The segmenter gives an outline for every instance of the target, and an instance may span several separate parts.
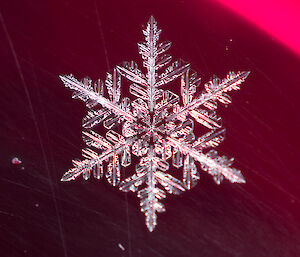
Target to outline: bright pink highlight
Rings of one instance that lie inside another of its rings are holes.
[[[227,7],[233,10],[244,17],[276,39],[287,46],[298,54],[300,55],[300,0],[216,0]]]

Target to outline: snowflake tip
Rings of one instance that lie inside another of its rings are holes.
[[[73,176],[72,172],[69,171],[65,173],[62,177],[60,181],[65,182],[75,180],[75,178],[78,176]]]
[[[149,20],[148,23],[156,23],[156,21],[153,15],[151,15]]]
[[[241,71],[241,76],[243,80],[244,81],[245,81],[247,77],[248,77],[251,72],[252,71],[243,71],[242,73]]]
[[[246,181],[243,175],[241,174],[240,173],[239,180],[238,178],[237,183],[246,183]]]
[[[149,232],[153,232],[153,231],[155,227],[155,226],[150,225],[152,226],[148,225],[147,225],[147,227],[149,231]]]
[[[70,178],[64,175],[60,180],[60,181],[64,182],[72,180],[73,180],[75,179],[70,179]]]

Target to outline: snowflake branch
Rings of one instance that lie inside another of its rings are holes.
[[[200,85],[201,81],[201,79],[197,77],[197,76],[196,72],[192,72],[189,68],[181,77],[181,93],[183,104],[184,106],[191,102],[193,99],[196,92],[197,87]]]
[[[141,85],[146,86],[148,85],[146,80],[142,77],[142,73],[140,71],[137,67],[133,66],[133,62],[129,65],[128,63],[125,63],[125,66],[121,66],[119,65],[118,64],[117,69],[122,76],[133,82]]]
[[[135,174],[121,182],[119,188],[121,191],[128,192],[130,191],[135,192],[138,188],[138,187],[144,183],[147,177],[147,171],[146,169],[142,169],[144,170],[139,172],[140,173]]]
[[[112,74],[108,73],[107,72],[107,76],[105,82],[108,92],[110,99],[115,103],[119,102],[121,94],[121,76],[117,70],[118,69],[114,68]]]
[[[180,60],[175,62],[167,68],[165,72],[159,76],[158,80],[155,85],[155,87],[159,87],[167,84],[179,77],[189,70],[190,66],[190,64],[188,63],[184,63],[184,62]]]
[[[198,181],[200,178],[199,171],[198,173],[197,168],[194,162],[194,159],[189,156],[191,155],[187,154],[184,161],[183,176],[183,182],[185,187],[189,190],[196,185]]]

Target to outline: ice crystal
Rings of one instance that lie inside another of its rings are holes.
[[[74,90],[73,98],[78,98],[85,102],[89,110],[83,120],[83,138],[87,146],[83,151],[83,160],[73,160],[74,167],[63,175],[61,181],[71,181],[82,175],[85,180],[89,179],[92,172],[94,178],[99,179],[104,176],[110,184],[125,192],[131,191],[136,192],[140,201],[141,211],[145,214],[147,228],[152,232],[157,223],[157,212],[165,212],[165,207],[161,200],[166,197],[166,193],[178,194],[195,186],[200,178],[198,169],[195,162],[199,163],[202,170],[213,176],[214,181],[218,184],[225,178],[231,182],[246,183],[240,171],[232,167],[233,158],[218,155],[216,151],[211,149],[220,144],[224,139],[225,130],[220,123],[220,117],[216,116],[217,102],[228,104],[232,101],[227,92],[234,90],[238,90],[250,72],[231,72],[223,79],[215,78],[205,84],[203,89],[197,96],[196,91],[200,84],[200,79],[191,69],[189,64],[182,61],[176,61],[171,64],[171,56],[165,54],[172,44],[169,42],[158,43],[160,31],[155,20],[152,16],[143,32],[146,41],[138,44],[139,52],[142,58],[146,74],[142,72],[134,62],[127,62],[114,68],[112,72],[107,74],[105,82],[99,80],[93,83],[90,79],[77,80],[73,75],[59,76],[67,88]],[[132,155],[139,159],[133,175],[126,177],[121,168],[131,165]],[[206,128],[208,132],[196,138],[194,134],[194,121]],[[121,98],[121,91],[124,80],[130,82],[129,92],[132,98]],[[181,97],[171,91],[166,89],[166,85],[177,81],[180,85]],[[171,164],[177,169],[183,166],[183,174],[176,177],[168,173]],[[107,131],[105,136],[96,133],[95,129],[101,122]]]

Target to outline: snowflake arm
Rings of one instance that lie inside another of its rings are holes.
[[[202,168],[210,174],[217,178],[216,181],[219,184],[221,181],[223,176],[231,182],[241,183],[245,183],[245,180],[240,171],[236,169],[229,167],[232,163],[233,159],[228,160],[226,157],[218,157],[215,151],[209,152],[208,154],[204,154],[194,149],[194,148],[173,138],[169,137],[167,139],[170,144],[178,149],[181,153],[189,155],[196,160],[202,165]]]
[[[184,185],[177,179],[168,174],[164,173],[169,169],[169,164],[156,156],[153,148],[150,148],[147,157],[142,158],[140,164],[136,168],[136,174],[130,177],[123,181],[120,185],[119,189],[126,192],[131,191],[136,191],[141,186],[145,183],[146,187],[138,191],[138,197],[141,201],[140,203],[141,211],[145,213],[146,220],[146,224],[150,232],[154,229],[157,224],[157,217],[156,212],[164,212],[165,210],[164,204],[158,201],[166,197],[166,193],[158,187],[159,183],[169,194],[178,194],[185,191]]]
[[[99,135],[95,136],[95,133],[91,134],[86,133],[91,141],[90,145],[91,145],[97,148],[106,148],[102,153],[98,155],[97,153],[92,150],[88,148],[83,150],[83,156],[87,158],[82,161],[73,160],[74,167],[64,174],[60,181],[68,181],[75,180],[79,176],[84,173],[88,174],[94,169],[96,169],[94,172],[97,174],[97,168],[98,169],[102,169],[102,163],[110,158],[112,158],[109,164],[111,166],[108,170],[107,176],[112,184],[115,185],[119,182],[119,177],[117,167],[117,154],[119,154],[123,151],[126,151],[127,148],[130,147],[136,138],[136,137],[129,138],[122,142],[114,146],[102,137]]]
[[[221,81],[220,79],[214,79],[205,85],[206,92],[204,92],[197,98],[187,104],[183,107],[177,112],[167,118],[167,120],[173,120],[192,111],[192,112],[198,108],[203,105],[211,109],[216,109],[216,99],[222,103],[227,104],[231,103],[230,97],[224,93],[234,90],[240,90],[240,84],[243,83],[250,73],[248,70],[244,72],[240,72],[236,73],[232,72],[229,73],[226,78]]]
[[[107,99],[102,96],[95,90],[93,88],[90,84],[86,85],[80,82],[75,78],[71,75],[68,75],[64,76],[60,76],[61,80],[64,82],[65,86],[75,91],[75,94],[72,96],[75,98],[77,97],[86,102],[91,101],[95,104],[99,104],[106,108],[110,110],[115,114],[123,117],[130,121],[135,121],[136,119],[132,114],[125,111],[118,105],[115,103]]]

